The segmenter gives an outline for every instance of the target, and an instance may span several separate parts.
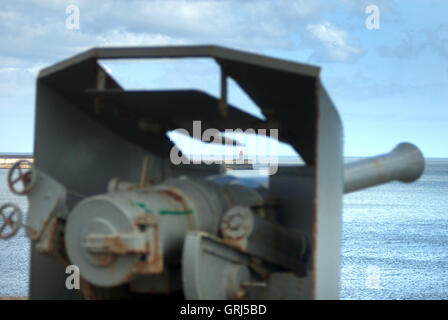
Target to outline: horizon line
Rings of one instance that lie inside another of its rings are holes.
[[[22,157],[33,158],[33,153],[22,153],[18,152],[12,153],[4,152],[0,152],[0,157],[3,158],[18,158]],[[292,155],[280,155],[277,157],[285,159],[288,158],[292,159],[293,158],[298,160],[302,160],[301,157]],[[448,160],[448,156],[446,157],[424,157],[424,159],[433,160]],[[353,158],[364,158],[375,157],[373,156],[355,156],[349,155],[351,156],[343,156],[344,159]],[[205,158],[218,156],[224,156],[222,157],[229,156],[224,154],[225,155],[209,155],[205,156]],[[190,154],[189,159],[193,160],[195,156],[198,156],[203,157],[203,155],[191,155]],[[249,159],[254,156],[251,155],[250,156],[246,156],[242,159]],[[270,155],[264,155],[260,157],[265,157]]]

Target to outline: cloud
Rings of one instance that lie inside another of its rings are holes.
[[[422,31],[409,31],[401,36],[401,40],[397,41],[395,45],[381,45],[377,48],[377,52],[380,56],[387,57],[391,57],[403,59],[413,58],[417,56],[425,50],[429,46],[427,40]]]
[[[179,45],[189,43],[186,39],[179,38],[175,38],[165,35],[161,34],[157,34],[137,33],[131,32],[121,29],[114,29],[107,33],[99,35],[95,38],[97,46],[146,46],[157,45],[161,46],[168,45]]]
[[[34,82],[35,74],[33,74],[34,69],[10,67],[6,67],[4,68],[0,68],[0,98],[13,97],[22,97],[30,95],[33,91],[33,86]],[[6,106],[0,104],[0,109]]]
[[[448,59],[448,24],[440,24],[435,31],[426,31],[426,37],[428,40],[429,47],[433,48],[439,55],[447,59]]]
[[[316,49],[322,59],[328,59],[325,55],[329,53],[340,61],[345,59],[354,52],[345,51],[339,46],[336,53],[327,50],[325,41],[308,42],[307,38],[309,33],[305,27],[315,21],[320,21],[323,8],[321,0],[170,0],[157,0],[145,1],[129,0],[101,1],[79,0],[16,0],[3,2],[0,8],[0,42],[2,46],[0,54],[0,119],[30,116],[34,113],[34,89],[38,70],[95,46],[132,46],[188,44],[216,44],[249,51],[262,52],[272,50],[287,50],[291,52],[316,46],[321,49]],[[80,20],[80,30],[70,30],[66,28],[67,6],[73,4],[79,6]],[[31,128],[27,128],[24,136],[15,138],[17,148],[30,145]],[[1,122],[0,127],[0,135],[6,137],[11,134],[6,128],[9,123]],[[0,151],[11,146],[0,142]]]
[[[269,49],[298,50],[313,50],[312,58],[322,61],[332,61],[347,62],[356,58],[361,51],[348,43],[346,31],[327,22],[313,25],[313,21],[320,21],[323,8],[322,2],[317,0],[249,0],[245,1],[229,0],[167,1],[163,0],[143,1],[127,1],[119,0],[111,2],[80,0],[16,0],[2,4],[0,11],[0,41],[2,45],[0,60],[0,68],[6,68],[0,78],[0,96],[9,94],[8,87],[17,90],[16,82],[12,82],[7,79],[26,79],[26,85],[34,89],[35,78],[39,69],[71,56],[95,46],[132,46],[188,44],[217,44],[250,51],[262,52]],[[66,7],[72,4],[78,5],[80,10],[80,30],[70,30],[66,28]]]
[[[75,1],[80,7],[80,30],[68,30],[64,24],[67,17],[65,10],[70,1],[23,1],[17,0],[14,4],[8,3],[0,9],[0,40],[2,44],[2,56],[12,59],[21,59],[33,63],[44,61],[56,61],[93,46],[100,45],[160,45],[186,43],[218,43],[245,48],[286,46],[284,39],[288,33],[286,22],[282,17],[285,8],[271,1],[245,2],[240,5],[234,1],[116,1],[112,3],[95,1]],[[300,11],[296,14],[305,14]]]
[[[347,61],[357,56],[357,48],[347,43],[345,30],[323,24],[338,36],[343,38],[344,44],[338,45],[335,52],[328,47],[328,43],[318,29],[313,29],[313,21],[319,21],[324,7],[320,0],[249,0],[245,1],[227,0],[205,0],[189,1],[185,0],[167,1],[163,0],[141,1],[120,1],[108,2],[77,0],[71,1],[57,0],[31,1],[17,0],[0,8],[0,40],[3,44],[2,55],[9,59],[25,60],[28,67],[44,63],[50,64],[94,46],[197,44],[217,44],[245,50],[262,52],[271,49],[308,49],[314,46],[318,47],[314,56],[327,61]],[[80,14],[80,30],[68,30],[65,25],[67,14],[65,10],[69,4],[78,5]],[[321,37],[319,41],[308,41],[308,28]],[[24,62],[15,61],[20,64]]]
[[[361,49],[348,44],[347,39],[347,32],[344,30],[333,25],[330,22],[326,21],[322,23],[310,24],[306,25],[306,29],[310,34],[311,41],[317,44],[316,45],[310,60],[324,61],[328,60],[336,62],[352,62],[358,59],[363,53]]]
[[[404,59],[414,58],[429,50],[439,55],[443,58],[448,58],[448,24],[440,24],[436,27],[431,29],[424,29],[408,31],[403,35],[396,45],[382,45],[377,48],[377,51],[380,56]]]
[[[398,10],[394,9],[396,6],[396,0],[340,0],[336,1],[338,5],[343,4],[348,5],[351,9],[352,10],[359,11],[359,10],[363,11],[367,6],[371,5],[375,5],[379,6],[383,10],[387,10],[387,12],[395,12]]]

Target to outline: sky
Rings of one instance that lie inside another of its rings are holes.
[[[5,0],[0,7],[0,153],[33,153],[33,142],[36,77],[40,69],[95,46],[135,46],[213,44],[259,53],[321,67],[321,80],[341,116],[344,130],[344,156],[369,156],[389,151],[397,144],[404,141],[416,144],[426,157],[448,157],[448,1],[439,0],[272,0],[159,1]],[[216,65],[211,61],[185,61],[181,63],[162,61],[143,62],[135,61],[100,61],[126,89],[157,88],[184,88],[197,87],[217,96],[219,85]],[[230,83],[231,100],[250,113],[260,116],[259,111],[235,84]],[[79,11],[79,25],[74,17],[73,4]]]

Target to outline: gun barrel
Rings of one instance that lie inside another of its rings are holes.
[[[391,152],[366,159],[349,163],[344,166],[344,194],[377,185],[392,181],[412,182],[418,179],[423,174],[425,163],[424,158],[421,152],[415,145],[408,143],[399,143]]]

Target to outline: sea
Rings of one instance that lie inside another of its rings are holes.
[[[394,299],[448,299],[448,159],[427,159],[424,175],[416,182],[408,184],[395,182],[344,195],[343,224],[341,251],[340,299]],[[6,241],[0,239],[0,296],[27,296],[28,292],[30,244],[22,228],[15,237]],[[11,201],[19,205],[24,212],[28,211],[26,197],[11,195],[6,183],[7,170],[0,168],[0,204]]]

